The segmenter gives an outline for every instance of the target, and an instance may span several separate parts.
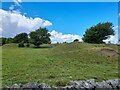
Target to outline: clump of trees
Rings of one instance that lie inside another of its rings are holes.
[[[49,34],[47,29],[45,28],[40,28],[37,30],[32,32],[31,31],[29,35],[30,37],[30,42],[36,46],[37,47],[39,47],[39,45],[44,44],[50,44],[51,42],[50,37],[49,39],[50,35],[51,34]]]
[[[40,28],[36,30],[29,33],[30,34],[24,33],[17,34],[14,38],[1,38],[0,41],[1,45],[3,45],[9,43],[17,43],[18,45],[18,47],[26,47],[24,46],[28,47],[31,45],[28,43],[34,44],[35,47],[38,47],[42,44],[50,44],[51,42],[50,38],[50,34],[49,34],[47,29],[45,28]]]
[[[93,26],[86,30],[85,34],[84,34],[82,39],[83,39],[84,42],[90,43],[94,43],[98,44],[105,43],[102,41],[106,39],[109,38],[110,35],[114,35],[114,30],[111,28],[113,28],[113,24],[109,22],[105,22],[107,23],[100,23],[94,26]]]

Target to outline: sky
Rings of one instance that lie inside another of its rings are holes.
[[[2,25],[0,31],[2,31],[2,36],[9,37],[13,37],[17,34],[23,32],[29,33],[30,32],[39,28],[40,27],[46,27],[49,31],[51,35],[51,37],[52,43],[61,42],[71,42],[75,39],[79,39],[79,41],[82,41],[83,34],[85,33],[86,29],[90,28],[90,27],[99,23],[108,22],[112,22],[114,26],[115,34],[115,36],[111,36],[109,39],[105,40],[106,42],[110,41],[113,43],[117,43],[118,37],[118,3],[116,2],[22,2],[22,0],[12,0],[15,2],[3,2],[2,5],[2,9],[0,9],[0,13],[2,17],[1,21],[2,23]]]
[[[35,0],[33,1],[36,2],[119,2],[119,0]],[[25,2],[30,2],[34,0],[32,0],[14,0],[14,1],[17,1],[22,2],[20,1]],[[2,0],[4,2],[12,2],[13,0]]]

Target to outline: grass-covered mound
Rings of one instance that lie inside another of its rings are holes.
[[[117,45],[93,44],[90,44],[84,43],[75,42],[73,43],[56,44],[44,46],[40,48],[32,48],[34,47],[28,48],[18,48],[17,45],[12,44],[8,45],[4,45],[2,48],[2,65],[3,82],[3,86],[7,85],[11,85],[13,83],[22,83],[22,84],[30,82],[44,82],[53,86],[59,85],[63,85],[70,81],[71,80],[85,80],[93,78],[97,81],[99,81],[117,78],[118,76],[118,57],[116,56],[109,56],[102,53],[101,50],[104,48],[109,48],[115,50],[117,53],[118,47]]]

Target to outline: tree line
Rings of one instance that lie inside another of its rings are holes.
[[[25,42],[26,44],[26,46],[29,47],[30,42],[32,45],[33,43],[35,47],[38,47],[42,44],[50,44],[51,42],[50,38],[50,34],[48,32],[47,28],[40,28],[36,30],[29,33],[30,34],[24,33],[17,34],[14,38],[6,38],[2,37],[1,40],[1,44],[3,45],[9,43],[18,43],[19,48],[20,47],[24,47]]]
[[[0,42],[2,46],[3,45],[9,43],[18,43],[19,48],[20,47],[24,47],[24,43],[26,43],[26,46],[29,47],[30,42],[32,45],[33,43],[35,47],[39,47],[42,44],[49,44],[51,43],[50,36],[51,36],[50,33],[49,34],[47,28],[41,28],[40,26],[40,28],[36,30],[29,33],[30,34],[24,33],[17,34],[14,38],[6,38],[4,37],[0,38]],[[114,35],[113,24],[110,22],[106,22],[104,23],[99,23],[96,25],[91,27],[86,30],[84,35],[83,36],[82,40],[87,43],[94,43],[98,44],[105,43],[102,41],[110,37],[110,35]],[[74,41],[78,41],[76,38]]]

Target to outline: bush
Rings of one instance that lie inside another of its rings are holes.
[[[28,43],[27,42],[26,47],[30,47],[30,44]]]
[[[68,83],[68,81],[64,80],[60,80],[55,84],[58,86],[66,86]]]
[[[68,42],[64,42],[62,43],[66,43]]]
[[[78,42],[80,40],[76,39],[75,38],[74,42]]]
[[[25,47],[23,42],[22,42],[18,44],[18,47]]]

